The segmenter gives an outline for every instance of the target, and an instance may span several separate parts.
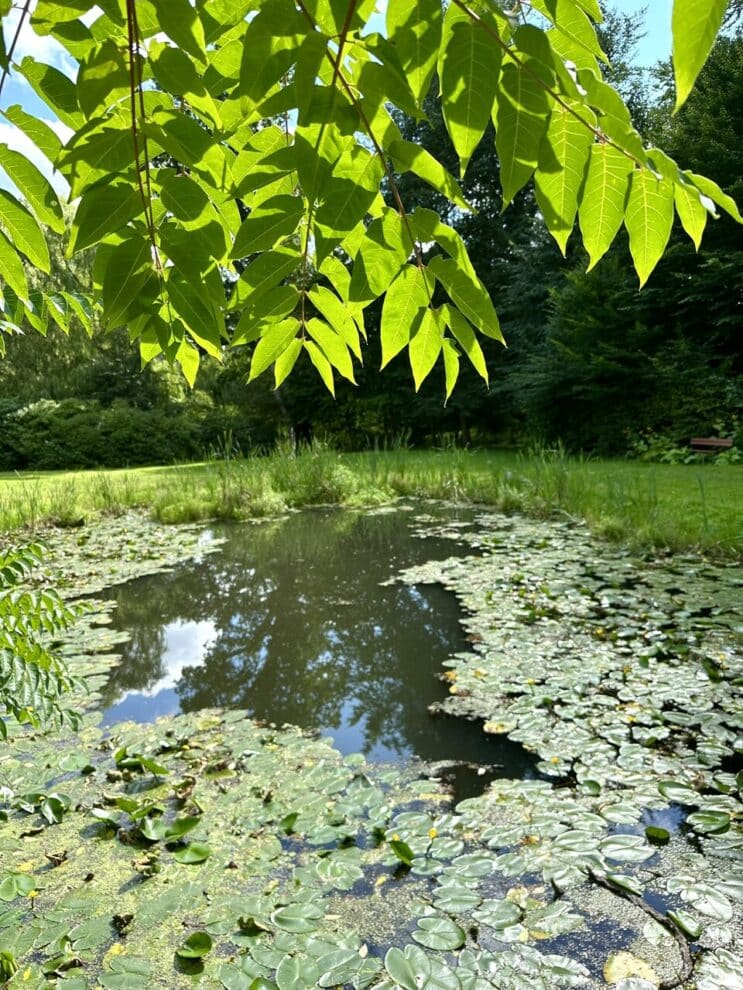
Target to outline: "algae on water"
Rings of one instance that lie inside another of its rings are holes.
[[[636,990],[673,985],[685,967],[678,940],[642,906],[651,905],[688,935],[696,947],[688,989],[740,988],[743,882],[740,775],[741,661],[735,609],[741,586],[740,572],[689,558],[643,562],[592,541],[575,525],[487,515],[455,532],[472,543],[472,555],[414,569],[401,580],[442,582],[460,596],[474,649],[448,661],[449,711],[523,743],[540,757],[537,778],[494,781],[484,794],[452,806],[443,788],[408,767],[374,766],[296,728],[258,725],[238,711],[204,711],[143,725],[123,724],[102,732],[94,707],[119,643],[105,621],[110,606],[100,602],[63,650],[91,685],[82,732],[39,735],[18,731],[0,758],[0,977],[11,988],[207,988],[402,987],[408,990],[520,990],[576,986]],[[156,570],[211,548],[193,531],[166,530],[132,517],[61,537],[69,594],[94,593],[147,567]],[[441,527],[419,516],[416,523],[423,538]]]

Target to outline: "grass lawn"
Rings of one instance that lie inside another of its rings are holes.
[[[162,522],[187,522],[210,518],[245,518],[275,514],[289,507],[326,503],[372,505],[403,495],[464,500],[543,517],[555,513],[586,521],[597,535],[641,548],[703,551],[717,556],[737,557],[743,549],[743,465],[717,465],[711,461],[694,465],[666,465],[570,458],[558,451],[524,455],[507,452],[431,451],[398,450],[345,455],[318,449],[294,457],[283,454],[229,461],[121,470],[0,474],[0,531],[13,531],[49,522],[73,526],[100,512],[118,512],[128,508],[147,508]]]

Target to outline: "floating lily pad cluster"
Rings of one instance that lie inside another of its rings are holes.
[[[389,990],[537,990],[576,986],[643,990],[677,981],[685,966],[672,926],[699,945],[691,990],[739,990],[743,870],[738,865],[741,779],[734,774],[740,669],[732,611],[738,578],[733,568],[710,569],[696,561],[635,564],[628,556],[590,542],[580,528],[487,516],[456,536],[472,540],[473,556],[409,571],[407,581],[442,581],[462,597],[474,651],[453,658],[447,671],[451,710],[519,740],[541,756],[539,779],[495,781],[486,793],[452,808],[442,788],[410,767],[371,766],[360,756],[342,757],[329,744],[290,727],[260,726],[237,712],[206,712],[101,731],[92,712],[100,679],[117,659],[102,608],[86,622],[67,654],[93,687],[81,733],[18,734],[0,760],[0,986],[83,990],[151,987],[301,990],[315,986]],[[137,572],[137,549],[151,536],[153,570],[202,551],[197,531],[189,530],[179,551],[177,529],[159,535],[133,520],[129,537],[111,531],[63,535],[94,549],[70,567],[70,592],[98,593],[107,582],[106,541],[132,540],[129,563],[108,581]],[[643,895],[662,908],[661,923],[649,915]]]
[[[740,903],[743,898],[743,838],[741,752],[743,666],[740,605],[743,574],[738,566],[714,567],[695,558],[635,561],[626,552],[594,543],[580,526],[486,515],[466,534],[458,527],[458,538],[468,540],[479,556],[429,564],[407,571],[403,579],[411,583],[440,581],[460,596],[474,652],[454,656],[444,676],[451,686],[446,712],[483,720],[485,732],[508,735],[539,755],[542,781],[497,781],[476,807],[479,816],[487,802],[498,801],[492,844],[503,850],[498,867],[513,876],[537,870],[562,887],[582,882],[591,869],[611,873],[627,864],[651,863],[652,887],[678,908],[670,916],[691,939],[705,932],[709,944],[727,946],[740,934]],[[677,876],[660,865],[676,819],[664,810],[678,808],[694,850]]]

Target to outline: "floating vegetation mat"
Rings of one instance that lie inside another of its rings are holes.
[[[574,986],[631,989],[739,990],[743,963],[739,955],[743,879],[739,755],[741,661],[733,607],[742,585],[739,572],[689,559],[643,563],[591,542],[580,527],[487,515],[456,533],[472,543],[473,555],[406,571],[405,582],[440,581],[460,595],[475,652],[453,656],[444,675],[452,690],[445,710],[460,717],[483,719],[485,731],[508,735],[539,755],[540,780],[496,780],[483,795],[452,805],[444,789],[413,767],[372,766],[292,727],[259,726],[239,712],[211,711],[101,731],[95,693],[118,656],[106,623],[110,603],[98,603],[64,651],[92,685],[82,731],[44,736],[18,731],[0,757],[0,984],[13,988],[225,988],[231,990],[301,990],[318,986],[415,990],[538,990]],[[61,563],[70,594],[94,594],[109,583],[215,550],[194,530],[163,530],[135,516],[64,536]],[[421,519],[421,536],[442,529]]]

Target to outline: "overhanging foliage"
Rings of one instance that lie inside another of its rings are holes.
[[[332,393],[336,374],[351,381],[363,353],[365,308],[386,292],[381,323],[383,365],[407,348],[416,388],[442,359],[448,395],[457,380],[461,352],[487,377],[476,334],[502,340],[498,316],[458,233],[432,212],[402,201],[396,176],[411,171],[460,210],[469,209],[456,179],[429,153],[402,138],[392,109],[419,118],[436,74],[443,116],[463,174],[490,121],[494,121],[504,203],[533,178],[545,223],[564,252],[576,220],[592,266],[605,254],[623,223],[628,230],[633,260],[642,286],[663,254],[676,213],[695,246],[717,206],[742,221],[736,205],[712,179],[682,171],[663,151],[645,146],[617,92],[602,80],[603,54],[594,28],[602,18],[597,0],[533,0],[503,7],[492,0],[395,0],[389,3],[384,26],[369,0],[117,0],[40,1],[22,6],[35,31],[61,42],[76,69],[75,77],[28,57],[16,64],[10,44],[3,73],[18,72],[73,134],[64,146],[44,123],[17,106],[2,112],[64,176],[77,203],[67,252],[97,248],[92,300],[68,291],[45,295],[29,289],[23,261],[48,272],[49,255],[42,226],[64,230],[60,201],[40,171],[19,153],[0,148],[0,163],[22,197],[0,189],[0,273],[4,276],[2,329],[13,333],[24,321],[43,332],[50,320],[65,329],[73,316],[89,325],[98,306],[107,327],[126,326],[146,362],[163,352],[193,383],[202,351],[220,359],[226,347],[255,342],[250,378],[272,367],[277,387],[304,353]],[[711,47],[727,8],[726,0],[674,0],[674,57],[679,105],[683,102]]]

